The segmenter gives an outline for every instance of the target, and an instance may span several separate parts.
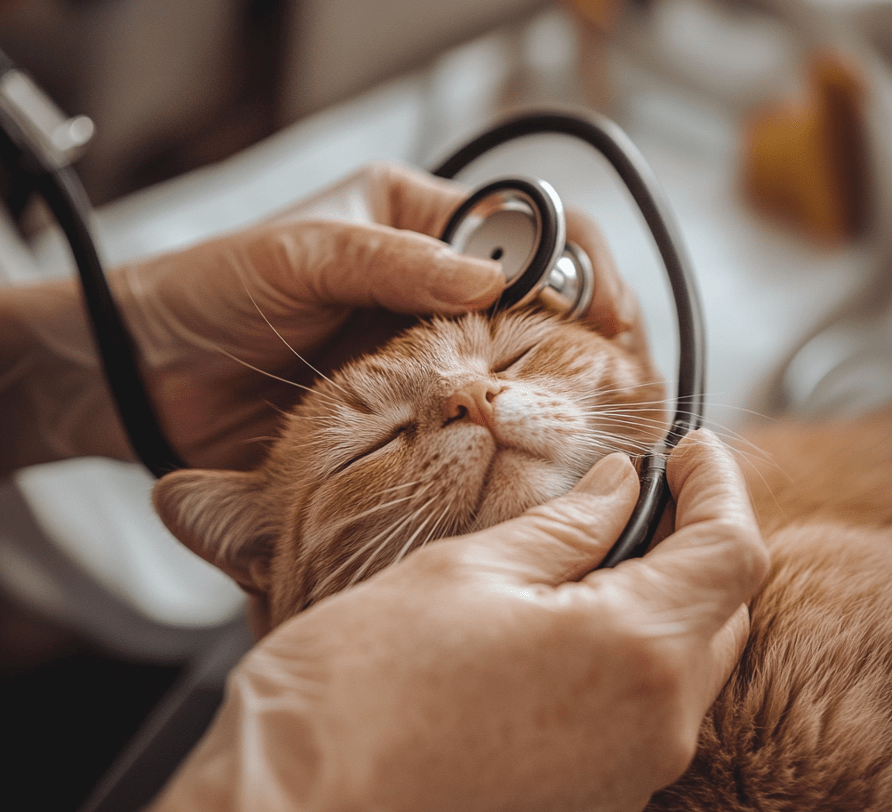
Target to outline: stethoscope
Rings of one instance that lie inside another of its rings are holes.
[[[675,414],[663,440],[640,460],[641,491],[630,520],[599,568],[611,567],[628,558],[643,555],[651,544],[669,497],[666,475],[667,456],[686,434],[703,423],[705,368],[703,320],[695,281],[659,185],[641,153],[618,126],[602,116],[547,112],[519,115],[493,127],[468,143],[434,170],[434,174],[449,179],[485,153],[511,140],[537,134],[564,134],[585,142],[606,158],[630,192],[643,215],[660,254],[671,288],[677,313],[679,348]],[[535,300],[572,318],[585,314],[591,302],[595,284],[591,261],[580,247],[566,240],[565,210],[553,186],[536,178],[501,178],[476,189],[454,212],[441,237],[458,251],[482,258],[499,259],[510,283],[496,307],[509,308]]]
[[[110,292],[91,232],[89,201],[70,163],[92,135],[92,125],[84,117],[66,118],[41,90],[0,52],[0,156],[7,167],[45,199],[67,239],[80,276],[85,303],[105,375],[133,449],[146,468],[158,477],[185,465],[167,441],[137,367],[134,345]],[[653,236],[669,280],[677,312],[679,351],[675,414],[665,438],[640,461],[641,493],[627,526],[600,566],[610,567],[647,551],[669,498],[665,460],[685,434],[702,422],[704,386],[704,344],[701,312],[696,287],[659,186],[641,154],[618,126],[600,116],[556,112],[520,115],[498,125],[471,141],[433,171],[435,175],[450,178],[488,151],[516,138],[552,132],[583,140],[606,158],[630,191]],[[452,214],[441,238],[461,253],[500,260],[509,284],[495,308],[520,307],[535,300],[573,319],[587,312],[596,285],[590,260],[579,246],[567,241],[564,208],[555,188],[541,179],[512,177],[495,180],[473,191]]]

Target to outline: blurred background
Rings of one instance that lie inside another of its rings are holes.
[[[892,0],[364,0],[26,0],[1,0],[0,47],[39,82],[66,112],[89,115],[97,133],[77,169],[95,207],[98,243],[110,264],[175,248],[272,213],[371,160],[394,159],[428,167],[499,117],[522,108],[556,106],[606,112],[632,136],[666,189],[697,272],[708,319],[708,420],[729,437],[756,416],[852,414],[892,400],[890,241],[892,201]],[[212,715],[226,671],[247,646],[238,591],[222,576],[180,549],[153,516],[147,499],[152,480],[140,469],[98,459],[31,468],[0,485],[0,683],[3,718],[15,751],[0,768],[16,809],[133,809],[148,800]],[[469,183],[501,173],[539,174],[602,222],[620,267],[642,298],[655,353],[669,376],[675,363],[674,322],[656,254],[628,197],[595,156],[559,139],[535,139],[500,151],[463,176]],[[0,220],[0,284],[71,272],[68,256],[39,206],[1,183],[9,209]]]

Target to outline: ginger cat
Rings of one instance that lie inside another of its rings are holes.
[[[647,450],[662,433],[665,417],[662,383],[639,343],[605,338],[591,328],[534,310],[429,322],[412,328],[373,355],[359,359],[316,386],[286,419],[281,436],[257,472],[183,471],[166,476],[155,488],[155,505],[170,530],[194,551],[224,569],[254,596],[260,633],[321,598],[377,571],[419,545],[500,522],[567,490],[603,455],[618,449],[634,455]],[[843,426],[776,425],[753,436],[775,460],[747,454],[743,459],[757,511],[772,548],[773,574],[752,605],[752,634],[742,661],[703,723],[697,757],[680,781],[653,796],[648,811],[892,810],[892,412]]]
[[[186,470],[164,477],[155,488],[155,507],[172,532],[198,554],[224,569],[252,594],[268,601],[272,626],[321,598],[379,570],[425,542],[497,524],[566,491],[603,455],[617,449],[636,455],[653,445],[663,428],[663,383],[649,361],[635,352],[623,336],[610,341],[585,326],[536,311],[501,313],[491,319],[474,313],[457,320],[436,319],[412,328],[375,353],[357,360],[317,385],[286,419],[281,436],[261,468],[251,473]]]

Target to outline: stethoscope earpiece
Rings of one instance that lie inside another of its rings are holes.
[[[566,224],[563,204],[554,188],[545,181],[532,178],[508,178],[494,181],[474,190],[452,215],[441,238],[460,253],[478,258],[500,261],[509,284],[494,308],[505,309],[538,300],[548,308],[572,318],[579,317],[588,310],[594,291],[594,275],[590,259],[578,245],[566,242]]]

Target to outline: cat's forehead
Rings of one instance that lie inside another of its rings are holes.
[[[365,361],[371,366],[384,366],[391,365],[397,375],[401,372],[409,378],[428,373],[446,375],[482,365],[486,367],[505,355],[535,346],[549,338],[557,328],[555,320],[544,315],[533,313],[506,313],[490,317],[475,313],[453,320],[435,319],[408,332],[394,341],[379,355],[370,357]]]
[[[447,357],[456,356],[463,358],[474,354],[493,355],[505,350],[512,351],[521,346],[532,346],[551,337],[559,330],[562,323],[553,317],[543,313],[518,311],[498,314],[491,317],[476,313],[467,315],[457,320],[437,319],[426,325],[426,329],[414,334],[413,338],[433,354]]]
[[[412,328],[381,349],[352,363],[334,377],[334,387],[325,387],[324,398],[330,404],[339,399],[341,407],[357,412],[370,414],[395,404],[415,399],[445,379],[468,374],[487,374],[494,364],[534,347],[547,345],[549,340],[568,328],[566,323],[545,314],[534,312],[510,312],[490,317],[480,314],[469,314],[458,319],[437,318]]]

